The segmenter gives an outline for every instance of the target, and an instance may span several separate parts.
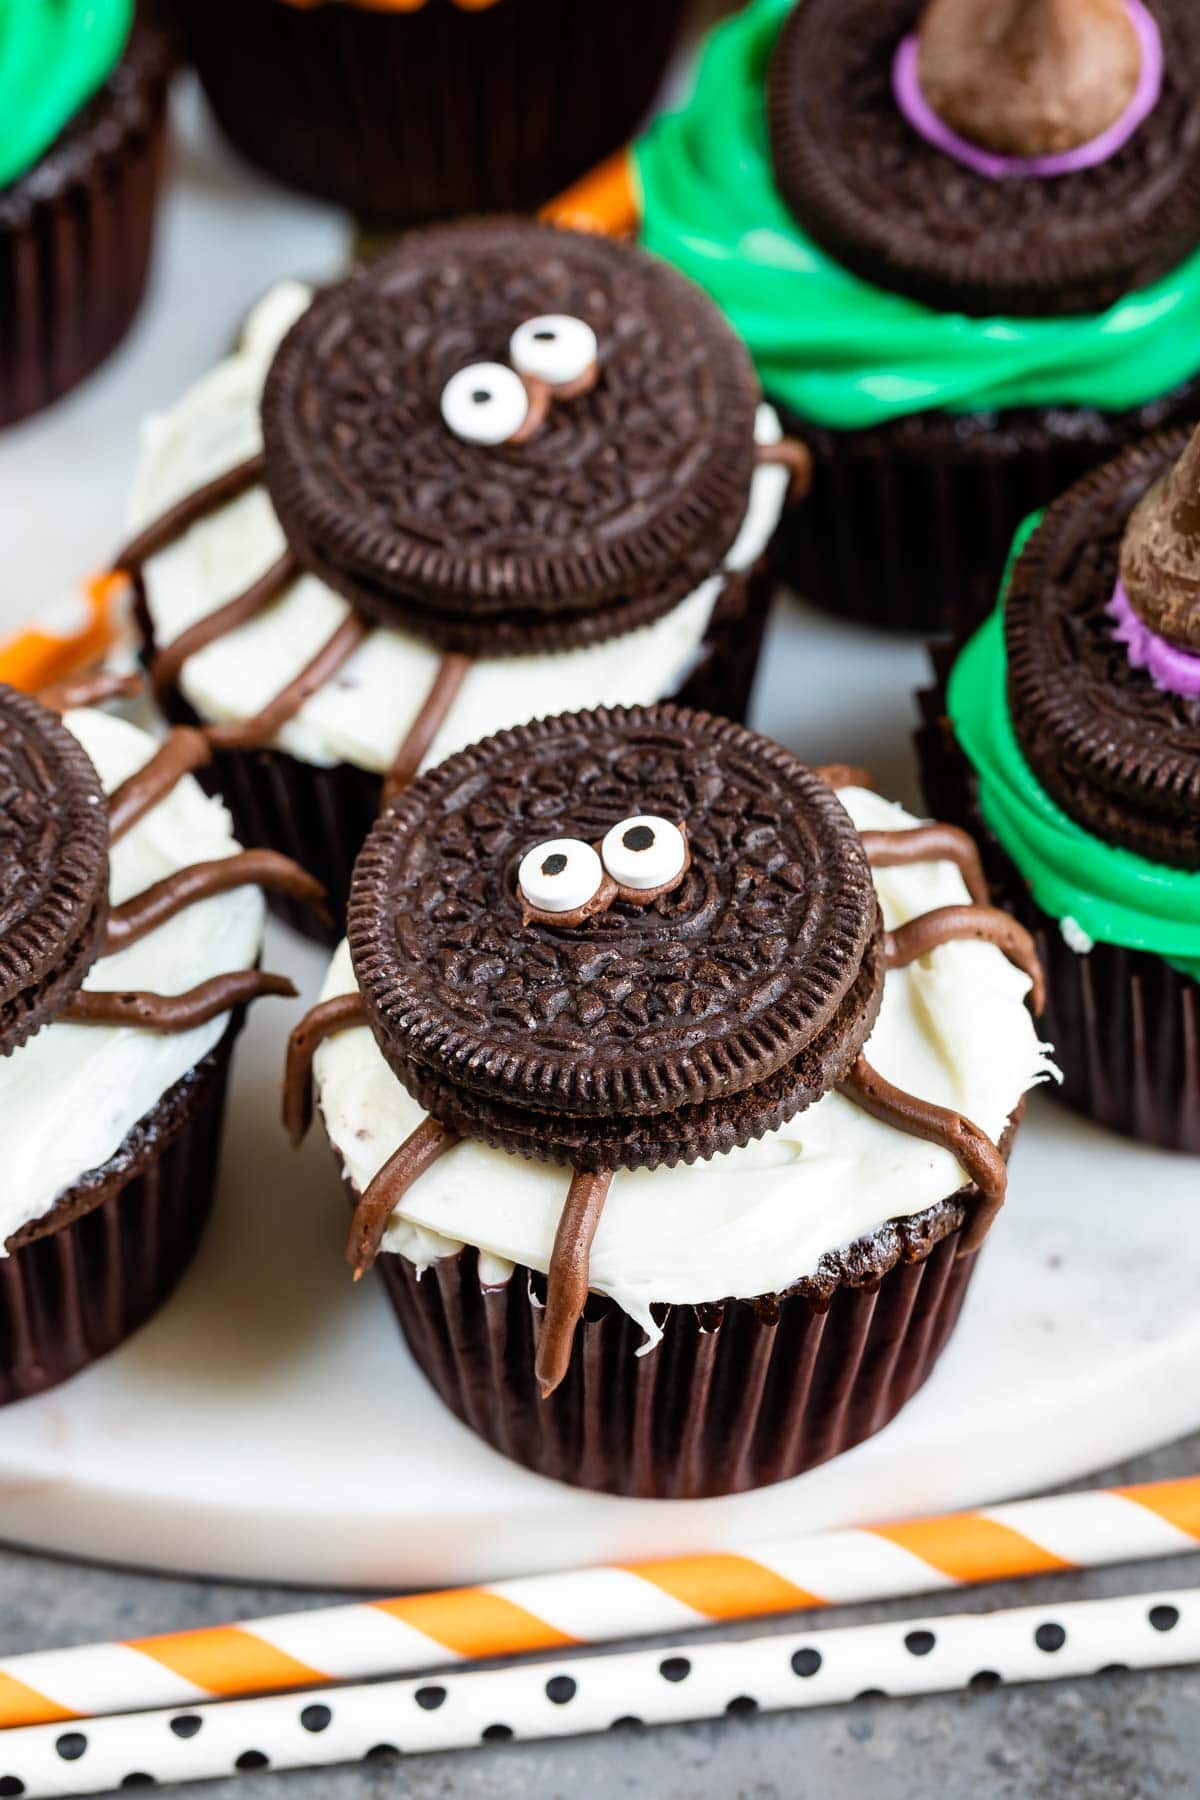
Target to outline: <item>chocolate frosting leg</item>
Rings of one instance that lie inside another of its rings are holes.
[[[807,446],[797,439],[785,437],[774,443],[759,443],[756,447],[756,459],[759,466],[782,466],[789,472],[788,499],[794,502],[806,497],[810,489],[813,475],[813,457]]]
[[[151,992],[86,990],[77,994],[59,1016],[66,1021],[82,1024],[131,1025],[164,1032],[181,1032],[197,1027],[238,1005],[263,996],[296,997],[297,991],[288,978],[256,970],[242,970],[220,975],[178,995],[163,995]]]
[[[109,799],[110,842],[115,843],[170,792],[182,777],[204,766],[211,761],[211,746],[204,732],[191,727],[179,727],[171,731],[150,760],[116,789]]]
[[[951,861],[958,866],[973,901],[983,907],[990,903],[990,894],[977,847],[968,833],[956,827],[938,821],[910,829],[891,831],[866,831],[861,834],[864,849],[872,868],[886,868],[939,860]]]
[[[979,1191],[981,1202],[963,1231],[960,1255],[979,1249],[1004,1201],[1007,1185],[1007,1165],[999,1149],[980,1128],[964,1116],[895,1087],[861,1056],[841,1085],[841,1091],[873,1117],[883,1123],[949,1150],[967,1171]]]
[[[556,1232],[548,1276],[546,1306],[537,1342],[535,1372],[543,1400],[561,1384],[569,1365],[576,1329],[586,1304],[589,1288],[590,1251],[612,1180],[611,1172],[588,1173],[574,1172]]]
[[[251,749],[268,743],[318,689],[337,672],[368,634],[369,626],[355,614],[349,614],[313,658],[275,698],[257,714],[247,719],[209,725],[204,734],[213,747],[225,750]]]
[[[283,1122],[293,1147],[298,1147],[306,1135],[312,1120],[313,1110],[312,1066],[316,1050],[327,1038],[338,1033],[367,1023],[367,1016],[360,994],[354,993],[317,1003],[291,1031],[288,1043],[282,1105]]]
[[[41,688],[36,696],[42,705],[59,714],[75,709],[95,706],[114,700],[131,700],[140,697],[144,682],[139,674],[100,670],[76,676]]]
[[[173,873],[110,912],[104,954],[112,954],[134,942],[193,903],[249,884],[280,892],[304,902],[328,922],[323,886],[290,858],[271,850],[245,850],[233,855],[191,865]]]
[[[427,1118],[399,1147],[370,1183],[356,1206],[346,1247],[346,1256],[357,1282],[370,1268],[376,1259],[391,1215],[413,1183],[443,1154],[457,1142],[454,1135],[432,1118]]]
[[[249,621],[266,608],[300,573],[301,565],[289,548],[256,581],[221,607],[196,622],[155,655],[151,669],[151,678],[155,693],[160,697],[170,688],[185,662],[210,644]]]
[[[185,496],[126,543],[114,558],[113,567],[134,576],[139,573],[143,564],[209,513],[234,499],[262,479],[264,457],[259,453],[232,467]]]
[[[904,968],[940,946],[953,941],[975,940],[988,942],[998,947],[1012,964],[1023,971],[1031,981],[1031,999],[1034,1011],[1038,1015],[1044,1010],[1045,992],[1042,969],[1032,937],[1018,922],[1007,913],[989,906],[947,906],[933,910],[886,934],[884,938],[886,967],[890,970]]]
[[[449,652],[443,655],[427,698],[405,737],[384,780],[381,809],[386,810],[397,796],[412,781],[450,710],[472,663],[472,658],[461,653]]]

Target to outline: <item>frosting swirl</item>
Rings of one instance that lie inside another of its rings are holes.
[[[986,823],[1029,884],[1035,901],[1054,918],[1073,921],[1092,940],[1158,954],[1184,973],[1200,980],[1200,872],[1168,867],[1103,841],[1072,820],[1041,787],[1018,745],[1007,700],[1007,666],[1002,607],[997,608],[957,658],[948,686],[947,709],[958,741],[977,775],[979,807]],[[1014,561],[1038,523],[1036,516],[1023,526],[1014,545]]]
[[[1025,406],[1078,405],[1116,411],[1144,404],[1193,376],[1200,367],[1200,250],[1162,279],[1126,297],[1105,313],[1053,318],[978,317],[943,312],[864,282],[826,253],[805,233],[781,199],[772,175],[764,100],[765,72],[771,49],[794,0],[754,0],[710,36],[692,101],[660,121],[633,146],[645,243],[708,289],[750,346],[767,393],[815,423],[839,429],[862,429],[926,409],[975,411]]]
[[[0,187],[14,181],[40,158],[75,114],[107,79],[123,51],[132,22],[133,0],[0,0]]]

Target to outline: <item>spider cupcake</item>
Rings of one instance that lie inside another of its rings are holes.
[[[632,149],[633,193],[645,243],[707,287],[752,349],[767,396],[815,454],[814,505],[791,516],[785,542],[787,571],[799,589],[835,612],[922,631],[974,622],[991,606],[1011,535],[1022,518],[1140,435],[1200,413],[1200,14],[1189,0],[776,0],[756,0],[712,35],[691,104],[653,127]]]
[[[995,889],[1034,935],[1048,971],[1048,1023],[1063,1070],[1063,1098],[1099,1122],[1171,1149],[1200,1150],[1200,438],[1174,431],[1140,444],[1083,481],[1021,532],[1002,603],[959,656],[938,659],[947,686],[924,697],[927,723],[921,742],[929,801],[977,830]]]
[[[153,682],[170,712],[206,730],[243,839],[288,851],[321,876],[341,917],[355,855],[376,813],[424,766],[492,730],[570,705],[635,703],[679,694],[740,716],[752,682],[770,590],[765,557],[789,483],[803,486],[808,462],[761,401],[748,356],[703,293],[636,249],[512,220],[416,233],[344,284],[316,297],[294,286],[276,291],[255,313],[243,348],[149,430],[133,508],[137,534],[116,560],[140,580]]]
[[[5,1125],[6,1171],[0,1214],[0,1403],[22,1398],[58,1383],[117,1345],[165,1300],[191,1258],[211,1204],[229,1057],[247,1004],[260,996],[294,994],[290,981],[257,969],[264,913],[261,889],[286,892],[299,903],[320,905],[320,887],[285,856],[238,849],[223,807],[204,796],[189,772],[207,752],[193,732],[174,733],[159,747],[142,730],[93,706],[123,685],[102,677],[44,693],[41,702],[0,687],[0,1118]]]
[[[925,1379],[951,1333],[979,1248],[1005,1195],[1006,1155],[1027,1089],[1047,1068],[1025,1001],[1041,982],[1028,934],[988,905],[977,860],[965,833],[919,822],[833,769],[819,775],[742,726],[669,705],[574,714],[501,733],[425,774],[374,828],[355,869],[348,943],[336,953],[322,1002],[292,1035],[284,1111],[298,1138],[316,1097],[354,1202],[348,1254],[357,1276],[378,1259],[412,1352],[447,1404],[499,1449],[545,1474],[613,1492],[681,1496],[733,1491],[787,1478],[880,1429]]]

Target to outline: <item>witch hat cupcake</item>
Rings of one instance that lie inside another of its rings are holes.
[[[764,559],[790,482],[803,482],[808,463],[761,402],[748,355],[702,292],[638,250],[527,222],[501,219],[421,232],[327,293],[280,289],[255,314],[244,347],[150,429],[134,506],[137,534],[115,560],[140,581],[152,680],[172,716],[199,724],[217,749],[217,772],[245,840],[286,850],[320,875],[341,918],[354,859],[374,817],[424,765],[497,728],[572,705],[646,701],[679,694],[740,715],[753,678],[772,581]]]
[[[211,1204],[228,1064],[247,1004],[261,996],[294,994],[290,981],[259,970],[265,888],[281,889],[305,904],[320,906],[320,886],[282,855],[238,849],[223,807],[203,796],[192,776],[196,733],[173,734],[160,746],[135,726],[93,708],[115,685],[107,676],[44,693],[43,702],[0,687],[0,1121],[5,1125],[6,1173],[0,1209],[0,1404],[23,1398],[60,1382],[117,1345],[165,1300],[191,1259]]]
[[[1174,431],[1140,444],[1080,483],[1020,534],[1009,582],[994,615],[955,659],[944,659],[945,688],[926,697],[927,728],[922,738],[927,794],[947,814],[977,829],[995,888],[1035,937],[1048,973],[1048,1023],[1063,1071],[1063,1097],[1099,1122],[1166,1147],[1200,1152],[1200,616],[1200,437]]]
[[[780,550],[792,585],[833,612],[906,629],[964,629],[991,606],[1012,534],[1022,518],[1142,434],[1200,415],[1200,13],[1186,0],[754,0],[710,37],[690,104],[652,126],[631,150],[643,242],[707,287],[750,346],[767,396],[815,454],[813,505],[791,515]]]
[[[1045,1066],[1025,1000],[1041,983],[1027,934],[986,903],[974,850],[962,833],[921,823],[867,791],[845,790],[739,725],[669,705],[572,714],[499,734],[427,773],[374,828],[356,867],[348,931],[319,1006],[292,1034],[285,1112],[297,1137],[311,1116],[310,1079],[355,1204],[347,1252],[357,1276],[378,1257],[412,1352],[449,1406],[498,1448],[546,1474],[613,1492],[682,1496],[746,1488],[786,1478],[879,1429],[926,1378],[952,1327],[979,1247],[1005,1195],[1006,1154],[1026,1090]]]

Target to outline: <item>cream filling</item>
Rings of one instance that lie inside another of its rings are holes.
[[[5,1146],[5,1179],[0,1189],[0,1246],[24,1225],[45,1215],[62,1192],[114,1154],[131,1128],[218,1042],[228,1023],[228,1014],[186,1032],[159,1033],[136,1027],[51,1023],[0,1063],[0,1126]],[[226,971],[253,967],[261,947],[265,905],[258,889],[250,887],[197,902],[119,953],[96,961],[83,985],[90,990],[145,990],[174,995]],[[190,775],[111,848],[110,899],[116,906],[166,876],[196,862],[234,854],[238,848],[225,807],[207,797]],[[119,719],[93,711],[77,711],[64,720],[91,758],[108,793],[147,761],[157,746],[145,732]]]
[[[577,650],[475,660],[424,763],[430,765],[497,730],[563,711],[655,701],[675,693],[695,667],[726,570],[744,572],[756,562],[777,527],[789,477],[781,466],[763,466],[754,474],[745,522],[722,567],[663,618],[616,638]],[[258,402],[277,344],[310,302],[310,289],[291,282],[276,288],[254,309],[240,349],[206,375],[172,410],[148,421],[128,520],[135,530],[210,478],[261,449]],[[272,742],[310,765],[331,766],[343,761],[379,773],[389,766],[433,683],[440,656],[429,644],[400,630],[374,629],[331,682],[310,698]],[[346,603],[314,575],[304,574],[258,617],[187,660],[179,687],[198,714],[207,721],[242,719],[257,713],[301,670],[350,612]],[[285,551],[285,540],[265,489],[259,485],[199,523],[145,565],[146,600],[158,643],[165,645],[253,582]],[[761,406],[755,430],[759,442],[777,442],[782,432],[772,408]]]
[[[698,1304],[775,1292],[816,1271],[821,1258],[892,1219],[910,1216],[958,1190],[968,1177],[952,1154],[877,1121],[834,1091],[781,1128],[746,1147],[692,1166],[615,1173],[591,1253],[591,1288],[611,1297],[644,1328],[649,1349],[661,1335],[649,1311],[654,1302]],[[1025,1005],[1029,981],[991,944],[955,941],[886,978],[883,1005],[865,1054],[880,1073],[901,1087],[968,1116],[997,1139],[1025,1091],[1054,1071]],[[502,1281],[516,1264],[546,1271],[568,1180],[565,1170],[464,1141],[448,1152],[415,1184],[393,1216],[383,1245],[422,1268],[467,1244],[480,1249],[485,1280]],[[424,1116],[386,1064],[370,1030],[363,1026],[326,1040],[314,1059],[317,1093],[329,1135],[349,1178],[361,1191]],[[886,926],[892,929],[938,906],[966,903],[970,897],[955,865],[941,862],[875,871]],[[859,829],[902,829],[918,822],[902,808],[857,788],[840,796]],[[341,944],[322,989],[324,999],[355,991],[348,946]]]

